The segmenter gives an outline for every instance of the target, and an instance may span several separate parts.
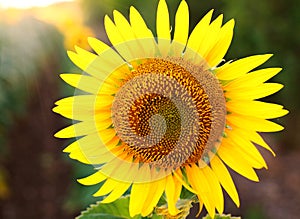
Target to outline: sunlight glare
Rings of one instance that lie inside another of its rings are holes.
[[[22,8],[22,9],[26,8],[37,7],[41,7],[50,5],[54,3],[63,2],[69,2],[74,0],[71,0],[34,0],[0,0],[0,8]]]

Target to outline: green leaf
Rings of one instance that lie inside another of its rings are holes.
[[[189,199],[194,200],[195,198],[195,194],[191,192],[184,187],[183,186],[180,196],[181,199]],[[195,202],[197,202],[196,199]]]
[[[92,205],[84,211],[76,219],[106,219],[145,219],[149,218],[156,219],[162,219],[162,217],[157,215],[152,215],[147,217],[143,217],[140,215],[138,215],[134,217],[130,217],[129,212],[129,196],[124,197],[120,198],[119,199],[112,203],[104,204],[100,202],[96,202],[98,203]]]
[[[128,196],[119,199],[112,203],[104,204],[100,202],[97,202],[97,203],[90,206],[87,210],[82,212],[80,216],[77,217],[77,219],[95,219],[99,218],[110,219],[141,219],[141,216],[130,217],[129,212],[129,198]]]

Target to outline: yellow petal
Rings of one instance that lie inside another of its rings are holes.
[[[90,98],[94,99],[96,97],[93,95],[79,95],[75,96],[72,96],[61,99],[55,102],[55,105],[71,105],[75,103],[73,102],[79,102],[77,103],[85,102],[81,105],[84,106],[85,106],[88,101],[88,98],[90,101],[89,97]],[[84,100],[82,101],[75,101],[77,100],[74,100],[78,98],[82,98]]]
[[[66,148],[65,148],[63,152],[70,153],[76,151],[82,151],[90,153],[98,153],[102,154],[107,152],[113,147],[117,145],[110,146],[112,145],[109,145],[109,147],[104,145],[99,136],[98,133],[96,133],[94,134],[85,136],[75,141]]]
[[[207,57],[211,49],[215,46],[216,42],[219,37],[222,23],[223,19],[223,15],[221,14],[211,23],[206,34],[206,35],[203,40],[202,43],[200,43],[198,50],[198,52],[201,56],[207,60]]]
[[[126,19],[119,11],[115,10],[113,11],[114,21],[116,26],[124,41],[130,41],[135,39],[136,38],[129,23]]]
[[[96,129],[99,130],[104,130],[112,127],[113,123],[111,118],[104,120],[101,119],[103,118],[101,115],[99,120],[97,119],[99,114],[96,114],[94,118],[94,119],[96,122]]]
[[[163,193],[165,189],[166,182],[166,178],[163,178],[157,181],[151,182],[151,186],[149,188],[149,192],[146,200],[145,200],[143,208],[141,213],[143,217],[145,217],[149,215],[154,209]]]
[[[69,153],[75,150],[80,150],[80,146],[77,142],[77,140],[75,140],[75,141],[66,147],[63,151],[63,152],[68,153]]]
[[[98,165],[103,164],[109,162],[117,156],[121,156],[119,155],[123,153],[122,152],[118,147],[113,149],[112,150],[105,153],[103,153],[97,150],[94,152],[81,150],[73,151],[69,154],[69,157],[75,160],[77,160],[83,163],[88,164]],[[120,151],[115,151],[118,150]]]
[[[74,160],[76,160],[82,163],[87,164],[93,164],[85,155],[82,151],[72,151],[69,155],[70,158]]]
[[[104,145],[105,144],[111,140],[116,136],[116,131],[114,129],[110,128],[110,129],[101,130],[99,133],[100,136],[102,141],[103,141]]]
[[[96,124],[92,121],[83,121],[85,122],[80,122],[67,127],[61,130],[54,135],[55,137],[60,138],[69,138],[78,137],[97,132],[95,125]]]
[[[130,61],[137,58],[143,58],[145,57],[145,53],[144,48],[147,49],[143,43],[138,40],[132,28],[129,23],[123,15],[119,12],[115,10],[114,9],[113,15],[114,13],[114,18],[115,24],[121,35],[123,39],[125,44],[128,44],[125,46],[118,46],[114,47],[121,53],[124,53],[122,48],[126,48],[130,51],[131,55],[130,57],[124,56],[124,58],[128,61]]]
[[[178,42],[184,46],[185,46],[188,38],[189,28],[189,9],[187,4],[185,0],[182,0],[180,4],[177,11],[175,19],[175,25],[174,36],[173,40],[177,42]]]
[[[186,171],[187,173],[188,179],[192,186],[197,192],[199,198],[203,203],[206,209],[211,217],[214,218],[215,212],[215,205],[211,195],[210,187],[208,183],[206,178],[203,173],[199,168],[199,167],[192,163],[191,167],[189,166],[186,167]]]
[[[109,149],[111,150],[106,153],[98,156],[89,157],[89,160],[91,160],[91,164],[99,165],[111,162],[111,161],[117,157],[120,157],[124,155],[124,147],[120,146]],[[106,174],[105,172],[104,174]]]
[[[86,139],[88,138],[83,137],[72,144],[70,147],[74,147],[73,144],[77,144],[77,150],[74,150],[70,151],[70,157],[77,160],[79,159],[78,157],[83,155],[86,161],[85,163],[93,164],[97,164],[104,163],[116,157],[115,156],[111,150],[114,151],[113,147],[109,148],[105,146],[101,140],[95,140],[94,141],[90,138]],[[83,143],[89,143],[92,145],[86,145]],[[97,139],[100,137],[96,136]],[[106,175],[110,175],[108,174],[105,172]],[[95,144],[98,143],[98,145]],[[83,139],[85,140],[80,140]]]
[[[68,55],[72,62],[78,66],[82,70],[103,82],[107,80],[109,75],[119,67],[124,65],[125,63],[123,59],[118,55],[117,55],[115,51],[111,49],[110,49],[103,53],[99,56],[93,55],[94,56],[87,55],[87,56],[81,53],[77,53],[70,51],[68,51]]]
[[[101,202],[104,203],[110,203],[116,200],[122,196],[128,189],[130,187],[131,183],[121,182],[119,182],[115,187],[111,193]]]
[[[99,136],[97,132],[94,134],[85,136],[75,141],[66,148],[65,147],[64,152],[69,153],[71,158],[77,160],[83,160],[84,163],[93,164],[98,164],[107,162],[114,158],[116,156],[113,154],[115,146],[118,144],[119,138],[116,137],[104,145]],[[112,150],[113,152],[109,151]]]
[[[113,45],[117,45],[123,43],[124,41],[121,34],[120,33],[118,29],[113,22],[109,17],[107,14],[104,19],[104,23],[106,32],[110,41]]]
[[[177,179],[185,188],[186,189],[191,192],[195,194],[199,193],[198,192],[189,186],[187,182],[185,182],[182,176],[182,174],[179,168],[178,170],[177,170],[174,172],[173,173],[174,175]]]
[[[67,118],[68,118],[80,121],[88,120],[92,120],[94,116],[93,114],[94,114],[93,106],[95,102],[95,96],[91,95],[77,95],[79,96],[74,96],[66,98],[60,100],[55,103],[57,106],[52,110],[57,113],[58,113]]]
[[[110,149],[116,146],[116,145],[119,146],[120,145],[120,141],[121,141],[119,137],[118,136],[114,136],[111,140],[105,143],[106,147]]]
[[[181,179],[183,177],[180,169],[179,167],[176,171],[177,175],[176,177],[175,174],[171,177],[173,177],[173,180],[175,184],[175,191],[174,198],[175,196],[174,200],[178,200],[180,197],[181,192],[182,188],[182,180],[178,180],[178,176],[177,178],[178,175]]]
[[[140,14],[134,7],[130,7],[130,21],[132,29],[136,37],[136,39],[139,43],[139,44],[143,49],[143,53],[145,54],[138,53],[142,56],[139,58],[143,58],[154,57],[156,45],[153,35],[151,31],[146,24],[144,20]]]
[[[222,66],[216,70],[217,75],[218,79],[223,80],[232,80],[236,78],[240,77],[244,75],[255,68],[266,62],[272,55],[270,54],[266,54],[264,55],[256,55],[244,58],[238,60]]]
[[[79,108],[83,109],[86,108],[86,109],[91,108],[91,107],[94,103],[96,98],[94,95],[76,95],[78,96],[73,96],[62,99],[55,102],[55,105],[62,106],[64,106],[76,104]]]
[[[199,217],[201,212],[203,208],[203,203],[200,199],[199,201],[199,210],[197,215],[195,216],[198,217]]]
[[[151,184],[149,183],[133,183],[130,196],[129,207],[129,212],[131,217],[133,217],[136,215],[141,213],[145,202],[148,196],[150,189]]]
[[[121,84],[121,81],[113,81],[113,85],[112,83],[106,83],[106,80],[102,85],[98,94],[99,95],[104,95],[115,96],[115,95],[120,88]]]
[[[239,127],[243,128],[247,130],[254,130],[258,132],[273,132],[280,131],[284,129],[282,126],[270,121],[263,119],[254,117],[246,116],[241,116],[237,114],[230,114],[226,116],[228,123],[231,127],[231,124],[236,126]]]
[[[232,154],[232,152],[228,147],[224,146],[223,147],[223,142],[222,144],[219,148],[217,154],[218,152],[219,157],[231,168],[241,175],[251,180],[255,181],[259,181],[259,180],[255,172],[252,167],[248,164],[248,162],[243,159],[245,158],[239,157],[239,155]]]
[[[114,11],[115,25],[110,18],[106,15],[104,19],[104,23],[107,35],[111,43],[112,43],[114,47],[126,61],[130,61],[135,59],[138,58],[142,58],[145,56],[142,48],[138,41],[134,39],[136,39],[133,31],[127,20],[126,20],[122,14],[117,11]]]
[[[203,40],[206,36],[207,30],[208,30],[211,19],[212,18],[213,10],[211,10],[206,14],[196,26],[189,37],[187,47],[195,51],[196,52],[198,51],[199,47]]]
[[[289,112],[286,110],[282,109],[283,107],[282,106],[277,104],[267,103],[259,101],[244,101],[238,100],[240,101],[230,101],[226,103],[227,111],[230,112],[248,116],[251,116],[264,119],[271,119],[281,117],[287,114]]]
[[[142,166],[138,165],[139,166],[138,170],[138,174],[136,176],[134,180],[134,182],[138,183],[143,182],[141,183],[146,182],[147,182],[151,180],[152,180],[152,176],[153,172],[151,172],[149,164],[145,163],[144,162]]]
[[[151,31],[147,26],[144,20],[140,14],[134,7],[130,7],[130,22],[133,30],[136,36],[141,39],[145,39],[150,38],[148,39],[153,39],[153,35]]]
[[[229,21],[221,28],[218,39],[215,44],[209,52],[207,56],[206,57],[207,62],[213,67],[220,63],[221,61],[224,57],[227,52],[232,40],[233,36],[233,31],[234,25],[235,23],[233,19]]]
[[[216,176],[209,166],[205,165],[204,168],[199,169],[203,172],[203,173],[206,178],[207,178],[207,182],[209,182],[210,189],[211,191],[211,195],[214,200],[215,205],[217,210],[218,210],[219,214],[222,214],[224,210],[224,199],[222,189]]]
[[[99,109],[101,110],[95,110],[93,120],[94,120],[96,124],[97,130],[103,130],[107,128],[112,125],[111,115],[111,111],[109,110],[103,110]]]
[[[111,178],[108,178],[105,182],[95,194],[92,195],[95,197],[106,195],[116,188],[118,185],[119,187],[119,182]]]
[[[255,87],[265,82],[269,79],[273,77],[277,74],[283,69],[279,68],[265,68],[267,69],[262,69],[251,72],[240,77],[230,82],[224,86],[225,90],[228,91],[235,89],[244,88]]]
[[[108,106],[110,109],[114,100],[114,96],[110,95],[103,95],[99,94],[96,99],[96,102],[94,103],[95,107],[95,110],[98,111],[98,110],[100,111],[104,109],[107,109]]]
[[[166,177],[166,184],[165,191],[167,199],[168,206],[168,210],[171,215],[175,215],[179,213],[180,211],[176,208],[176,204],[178,197],[175,197],[175,193],[178,193],[175,190],[176,188],[174,180],[172,174],[171,174]]]
[[[260,153],[254,145],[248,140],[247,135],[244,136],[238,129],[236,130],[226,131],[227,136],[228,140],[232,142],[231,144],[234,145],[234,144],[237,146],[247,154],[244,156],[251,157],[255,160],[261,165],[266,168],[267,168],[266,162]],[[253,166],[253,167],[258,168],[260,167],[257,167]]]
[[[101,41],[95,38],[91,37],[89,37],[88,40],[88,42],[92,49],[99,55],[111,48],[108,45]]]
[[[107,175],[115,179],[117,179],[123,182],[127,182],[132,183],[135,178],[135,177],[138,173],[137,165],[139,164],[132,163],[132,157],[126,153],[123,153],[119,155],[121,156],[117,156],[112,160],[101,167],[101,171]],[[116,146],[119,147],[121,146]]]
[[[170,28],[170,24],[168,7],[165,0],[159,0],[159,5],[158,3],[156,22],[156,27],[157,35],[158,39],[166,39],[170,41],[171,39]]]
[[[130,48],[129,49],[126,43],[125,44],[126,40],[125,38],[124,40],[119,30],[118,29],[109,17],[106,15],[104,19],[104,23],[106,32],[108,37],[110,41],[125,60],[129,61],[134,59],[134,57],[135,57]]]
[[[72,51],[68,51],[67,53],[71,61],[76,65],[82,70],[86,70],[91,63],[94,62],[97,57],[96,56],[91,59],[87,59],[89,58],[82,56],[84,57],[78,56],[80,55]]]
[[[75,45],[75,50],[78,55],[82,58],[86,59],[87,60],[94,60],[97,56],[93,53],[90,52],[86,50],[81,48],[82,47],[76,46]]]
[[[110,49],[111,50],[108,50],[100,56],[98,56],[96,60],[90,65],[86,71],[91,75],[98,79],[102,82],[108,83],[115,86],[119,86],[121,79],[122,81],[125,77],[126,79],[126,73],[129,71],[127,67],[127,72],[125,72],[123,66],[128,66],[120,56],[116,54],[114,50]],[[118,70],[121,69],[121,71]]]
[[[226,167],[223,163],[218,157],[219,156],[214,156],[210,163],[212,168],[220,183],[225,190],[237,206],[239,207],[240,203],[238,193],[235,186],[233,181]]]
[[[279,90],[283,88],[283,85],[275,83],[266,83],[253,87],[244,87],[237,89],[226,90],[225,94],[226,98],[233,100],[253,100],[265,97],[275,93],[279,91]]]
[[[244,141],[240,142],[234,141],[233,143],[233,138],[228,137],[224,139],[223,138],[223,142],[222,147],[227,149],[227,151],[229,151],[236,156],[243,157],[244,161],[250,166],[257,169],[260,169],[264,167],[267,169],[267,167],[266,163],[261,155],[256,148],[252,145],[251,146],[251,142]],[[244,144],[241,143],[246,143]]]
[[[98,171],[93,174],[87,177],[80,179],[76,180],[80,183],[87,186],[91,185],[95,185],[107,179],[107,176],[103,175],[100,171]]]
[[[97,94],[98,91],[100,87],[100,84],[101,82],[95,78],[89,76],[78,74],[61,74],[60,76],[65,82],[74,87],[92,94]]]
[[[245,130],[241,128],[239,128],[235,126],[234,126],[231,128],[235,130],[235,131],[240,133],[240,135],[248,137],[249,140],[263,147],[268,150],[275,156],[275,154],[274,152],[264,140],[258,133],[252,130]]]

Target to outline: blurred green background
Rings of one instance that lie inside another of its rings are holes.
[[[68,142],[54,138],[52,134],[71,122],[51,112],[54,102],[62,97],[73,95],[73,89],[62,82],[59,77],[59,73],[68,72],[80,72],[67,58],[65,50],[72,49],[75,44],[87,49],[86,37],[95,36],[108,43],[103,26],[103,18],[106,13],[111,17],[113,9],[119,9],[127,18],[130,5],[134,6],[140,11],[151,29],[155,32],[155,14],[158,0],[79,0],[74,2],[62,3],[43,8],[17,9],[0,10],[0,179],[0,218],[10,219],[19,218],[73,218],[89,205],[98,199],[91,197],[98,187],[82,187],[75,180],[85,176],[92,172],[92,168],[71,160],[62,151]],[[299,90],[300,68],[299,62],[300,56],[300,2],[296,0],[255,0],[251,1],[229,0],[187,0],[190,7],[191,30],[195,25],[211,8],[215,9],[214,17],[224,12],[225,22],[234,17],[236,22],[234,39],[225,59],[230,60],[255,54],[270,53],[276,54],[265,66],[283,67],[283,72],[271,80],[275,82],[283,83],[286,87],[280,92],[264,100],[283,104],[291,111],[288,116],[275,120],[287,128],[281,133],[263,135],[265,139],[274,149],[277,155],[275,159],[267,151],[261,150],[269,165],[269,170],[258,170],[261,183],[253,183],[233,173],[241,200],[241,208],[236,208],[230,200],[226,201],[225,212],[243,216],[246,219],[278,219],[285,218],[294,219],[299,218],[300,210],[300,148],[299,144],[300,106]],[[166,0],[170,9],[171,24],[174,25],[174,14],[181,0]],[[197,205],[191,211],[190,218],[195,218]]]

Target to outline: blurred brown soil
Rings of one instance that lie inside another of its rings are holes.
[[[9,154],[6,160],[5,166],[8,174],[8,181],[10,192],[8,199],[0,201],[0,218],[11,219],[22,218],[27,219],[39,219],[70,218],[63,211],[63,207],[68,191],[68,187],[71,182],[70,177],[70,166],[63,161],[61,152],[63,143],[53,137],[54,132],[63,126],[61,118],[50,111],[58,95],[58,88],[57,84],[58,78],[52,70],[56,68],[50,64],[45,69],[41,69],[43,74],[38,77],[28,92],[31,94],[25,117],[15,119],[14,125],[9,132],[8,141]]]

